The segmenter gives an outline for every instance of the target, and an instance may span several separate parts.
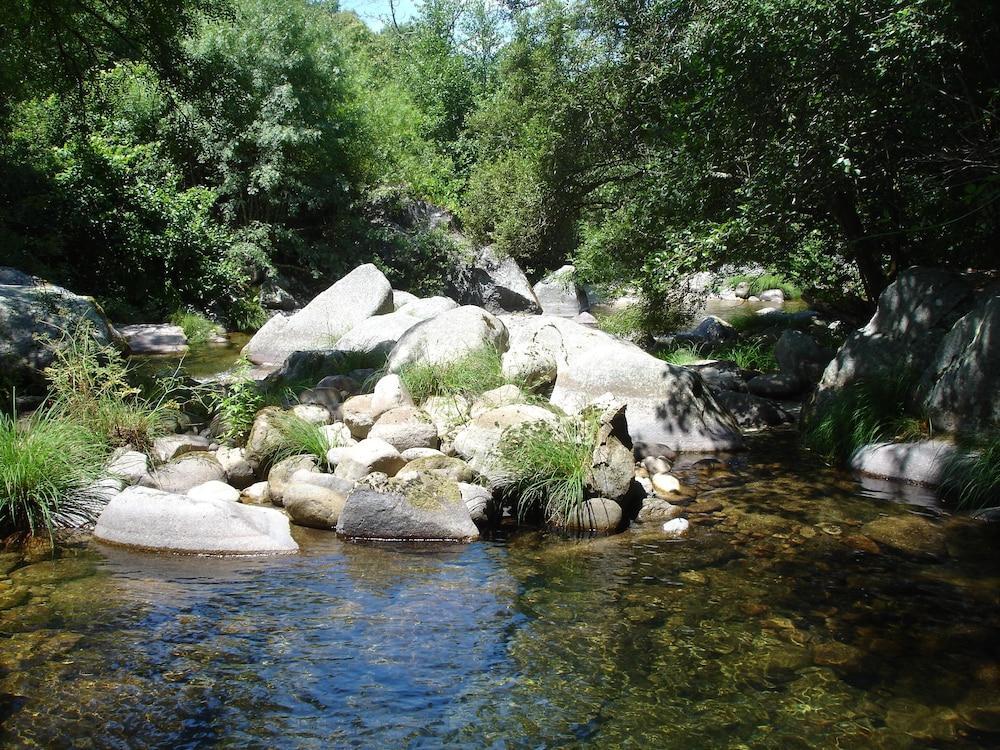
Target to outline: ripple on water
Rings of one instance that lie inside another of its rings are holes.
[[[911,507],[872,496],[846,476],[805,462],[801,456],[773,460],[765,453],[720,472],[706,467],[678,468],[685,481],[715,486],[688,540],[662,540],[654,525],[592,542],[557,541],[529,533],[507,540],[431,550],[348,545],[323,532],[297,530],[304,552],[294,557],[231,559],[150,556],[97,547],[68,549],[60,560],[0,566],[0,710],[4,746],[62,747],[74,738],[91,747],[396,747],[805,748],[996,747],[1000,741],[1000,652],[995,637],[1000,616],[995,531],[934,514],[922,517],[945,540],[945,554],[921,557],[880,545],[863,535],[864,525],[882,517],[912,517]]]

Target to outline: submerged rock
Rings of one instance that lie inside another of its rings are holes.
[[[291,537],[287,518],[278,510],[213,499],[198,499],[141,487],[133,487],[126,490],[112,500],[101,514],[94,531],[95,538],[106,542],[143,549],[204,554],[261,554],[294,552],[299,548]]]
[[[378,490],[361,486],[351,493],[340,515],[337,532],[344,537],[360,540],[469,542],[479,538],[479,532],[469,513],[457,483],[443,478],[411,473],[387,483],[385,489]]]
[[[863,534],[878,543],[909,555],[915,556],[946,557],[947,553],[943,531],[930,521],[914,515],[905,516],[887,516],[879,518],[864,525],[861,530]]]

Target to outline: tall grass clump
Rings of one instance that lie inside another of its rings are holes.
[[[670,364],[682,366],[689,365],[702,361],[707,358],[697,346],[691,345],[683,345],[672,349],[662,350],[656,353],[657,357]]]
[[[499,488],[508,496],[515,498],[518,519],[523,520],[539,511],[547,523],[565,529],[570,518],[582,507],[585,500],[585,488],[588,471],[591,465],[599,424],[592,414],[574,418],[560,418],[555,424],[539,421],[511,427],[503,433],[498,449]]]
[[[18,532],[39,533],[45,531],[51,536],[52,528],[62,519],[92,519],[94,515],[92,484],[102,476],[106,455],[106,447],[102,438],[84,427],[43,408],[20,422],[15,415],[0,414],[0,538]]]
[[[404,366],[398,374],[416,403],[421,403],[432,395],[476,395],[501,386],[507,382],[502,373],[501,364],[501,353],[494,347],[488,346],[469,353],[461,358],[446,364],[415,363]]]
[[[764,339],[753,339],[745,341],[740,341],[725,345],[713,350],[713,357],[718,359],[732,361],[739,367],[746,370],[770,371],[778,369],[778,365],[774,352],[774,344]]]
[[[799,299],[802,295],[802,290],[798,285],[779,274],[768,272],[760,275],[742,275],[730,276],[723,280],[722,286],[733,288],[742,283],[747,283],[749,287],[749,293],[754,296],[759,296],[762,292],[772,289],[780,289],[786,299]]]
[[[205,316],[193,311],[181,309],[174,312],[170,319],[171,324],[181,327],[190,345],[198,345],[206,343],[219,332],[219,326]]]
[[[275,440],[269,445],[268,458],[271,464],[296,455],[312,455],[325,465],[327,453],[334,445],[322,427],[307,421],[290,411],[286,411],[277,416],[272,424],[277,434]]]
[[[846,464],[858,449],[869,444],[891,440],[911,440],[924,436],[928,430],[926,420],[912,413],[908,407],[914,381],[912,375],[907,374],[874,379],[860,380],[822,398],[807,419],[802,433],[805,445],[831,460]]]
[[[137,450],[149,450],[155,437],[165,433],[165,421],[178,410],[168,396],[174,384],[170,379],[157,382],[155,396],[145,396],[129,382],[129,367],[114,347],[103,343],[96,337],[92,323],[83,319],[75,328],[61,332],[60,338],[44,340],[53,355],[53,361],[45,371],[49,384],[49,396],[54,414],[82,425],[87,430],[102,437],[112,447],[131,445]]]
[[[986,435],[981,435],[966,441],[961,445],[961,449],[952,455],[945,464],[941,487],[942,492],[946,496],[955,498],[960,507],[979,509],[1000,505],[1000,430],[994,430]]]

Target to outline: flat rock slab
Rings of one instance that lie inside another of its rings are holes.
[[[140,549],[195,554],[242,555],[275,554],[295,552],[299,547],[291,537],[288,518],[278,510],[214,499],[199,499],[143,487],[131,487],[112,499],[99,517],[94,532],[95,538],[109,543]]]
[[[188,349],[188,342],[183,330],[180,326],[165,324],[138,324],[115,327],[125,340],[129,353],[140,355],[164,355],[185,353]]]
[[[932,486],[940,484],[946,463],[955,453],[957,449],[954,444],[941,440],[927,440],[907,443],[883,443],[864,446],[855,452],[851,460],[851,467],[864,474],[879,478]]]

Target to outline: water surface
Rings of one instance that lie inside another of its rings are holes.
[[[12,747],[153,747],[832,748],[988,748],[1000,746],[1000,617],[995,529],[947,516],[925,491],[859,483],[798,453],[790,436],[766,438],[773,447],[734,458],[730,466],[696,465],[679,473],[707,493],[692,507],[693,534],[682,542],[664,539],[655,526],[604,539],[574,543],[528,534],[458,547],[424,549],[371,547],[340,542],[330,533],[296,530],[302,553],[278,558],[230,559],[154,556],[89,544],[64,549],[62,558],[27,565],[14,554],[0,558],[0,744]],[[919,519],[928,551],[903,553],[864,537],[863,525],[882,516]]]

